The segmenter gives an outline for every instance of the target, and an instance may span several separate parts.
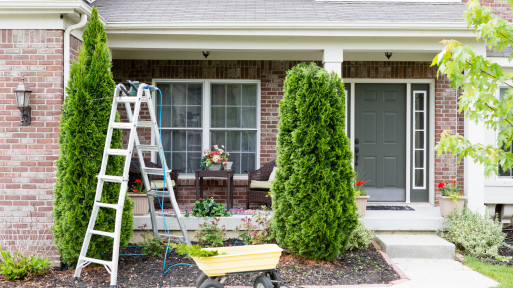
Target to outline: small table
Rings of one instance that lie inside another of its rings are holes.
[[[227,178],[227,208],[229,209],[233,207],[233,180],[234,170],[230,169],[231,170],[203,170],[199,169],[195,171],[196,196],[196,200],[203,199],[203,178],[206,177]]]

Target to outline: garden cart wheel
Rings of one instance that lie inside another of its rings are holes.
[[[271,281],[273,285],[274,288],[280,288],[281,279],[279,275],[276,271],[270,271],[272,272],[268,273],[269,277],[272,281]]]
[[[208,279],[201,284],[199,288],[224,288],[224,285],[217,281],[218,280]]]
[[[199,288],[207,279],[208,281],[208,276],[202,272],[200,272],[200,274],[197,278],[195,284],[196,282],[196,287]]]
[[[274,287],[270,279],[265,275],[260,275],[255,279],[253,287],[256,288],[272,288]]]

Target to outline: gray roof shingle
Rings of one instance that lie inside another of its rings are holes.
[[[172,23],[183,22],[349,22],[418,23],[422,22],[431,23],[463,22],[462,16],[466,8],[464,3],[448,2],[397,2],[391,1],[383,2],[361,1],[363,2],[343,1],[287,0],[98,0],[93,3],[107,22],[168,22]]]

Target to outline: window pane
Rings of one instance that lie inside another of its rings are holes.
[[[422,93],[415,93],[415,110],[418,110],[423,111],[424,109],[424,94]]]
[[[186,84],[182,83],[178,84],[173,84],[172,91],[171,105],[186,105]]]
[[[188,84],[188,90],[187,105],[201,105],[202,103],[202,84]]]
[[[240,102],[241,96],[241,85],[239,84],[228,84],[226,90],[227,88],[227,95],[226,93],[227,99],[226,105],[231,105],[240,106],[241,104],[241,100]]]
[[[424,124],[424,113],[422,112],[416,112],[415,115],[415,129],[419,130],[423,130],[425,129]]]
[[[173,151],[186,151],[186,131],[173,131],[172,133],[171,131],[172,137],[172,146],[170,150]]]
[[[223,107],[212,107],[211,112],[211,127],[218,128],[225,127],[225,108]]]
[[[242,123],[241,127],[244,128],[256,128],[256,109],[254,108],[242,108]]]
[[[161,90],[162,96],[162,104],[165,105],[171,105],[171,84],[158,84],[157,87]],[[159,93],[154,94],[158,96],[155,97],[155,103],[157,103],[157,105],[160,105],[160,101],[161,101],[160,97],[160,93]]]
[[[226,127],[229,128],[236,128],[241,127],[240,122],[240,108],[236,107],[229,107],[225,110],[227,111],[226,123]]]
[[[171,113],[173,117],[172,122],[172,126],[169,127],[186,127],[186,106],[171,106]],[[163,111],[163,118],[164,118],[166,114],[164,110]]]
[[[255,84],[243,84],[242,87],[242,105],[247,106],[256,106],[257,104],[257,85]]]
[[[242,150],[241,149],[240,142],[241,144],[240,137],[240,132],[238,131],[229,131],[225,134],[227,135],[226,144],[227,149],[230,151],[238,152]]]
[[[188,106],[187,108],[187,112],[186,116],[187,120],[187,127],[201,127],[201,106]]]
[[[254,168],[256,165],[256,153],[245,153],[241,154],[241,163],[240,172],[237,173],[243,174],[244,170],[251,169],[256,169]],[[237,170],[235,170],[236,174],[237,172]]]
[[[415,168],[424,168],[424,151],[422,150],[418,151],[415,151]]]
[[[415,148],[424,148],[424,132],[415,132]]]
[[[247,152],[256,152],[256,131],[248,131],[246,132],[241,132],[242,144],[242,151]]]
[[[422,170],[417,170],[419,169],[415,170],[415,176],[414,183],[415,187],[423,187],[424,185],[424,171]]]
[[[225,100],[225,93],[226,95],[225,89],[225,85],[223,84],[212,84],[211,87],[211,91],[212,95],[211,100],[211,105],[226,105]]]

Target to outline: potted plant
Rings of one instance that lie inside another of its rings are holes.
[[[464,192],[457,185],[457,181],[453,181],[450,183],[446,182],[442,182],[438,184],[438,188],[441,194],[439,201],[440,210],[441,216],[446,217],[450,215],[457,207],[461,210],[463,209],[465,201]]]
[[[144,185],[140,179],[136,179],[134,182],[134,185],[131,186],[128,195],[130,198],[134,203],[132,211],[133,215],[145,215],[149,212],[149,207],[148,198],[145,191]]]
[[[365,181],[355,181],[355,199],[358,211],[360,217],[365,217],[366,213],[366,207],[369,196],[368,196],[366,191],[364,187],[363,186],[365,183]]]
[[[216,170],[221,170],[222,166],[227,164],[229,153],[224,151],[224,145],[221,145],[222,149],[217,146],[219,145],[213,145],[214,149],[215,150],[211,151],[208,149],[205,150],[200,165],[201,165],[201,169]],[[230,167],[231,169],[231,164]]]

